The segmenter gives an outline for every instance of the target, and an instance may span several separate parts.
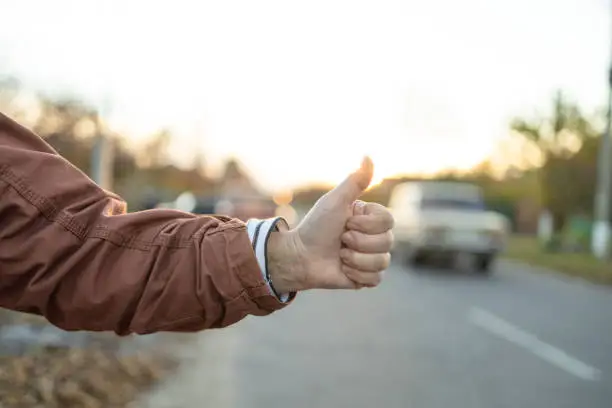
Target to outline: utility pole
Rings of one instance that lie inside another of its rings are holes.
[[[593,228],[592,245],[592,249],[595,256],[601,259],[608,259],[610,255],[610,237],[612,233],[610,223],[610,206],[612,199],[612,144],[611,140],[612,122],[612,54],[610,54],[611,61],[608,75],[608,97],[607,122],[605,132],[601,138],[598,162],[597,185],[595,200],[595,222]],[[612,30],[612,18],[610,24]]]
[[[98,185],[107,190],[111,191],[113,187],[113,173],[114,151],[112,141],[107,136],[109,130],[106,121],[109,115],[109,101],[105,100],[98,114],[96,125],[96,132],[94,148],[92,152],[91,165],[92,166],[91,173],[92,178]]]

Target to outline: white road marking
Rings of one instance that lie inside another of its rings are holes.
[[[483,309],[477,308],[472,308],[468,314],[468,318],[471,323],[497,336],[523,348],[540,358],[557,367],[583,380],[590,381],[595,381],[600,379],[601,375],[601,371],[571,356],[562,350],[542,341],[535,336],[527,332]]]

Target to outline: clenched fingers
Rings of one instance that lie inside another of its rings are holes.
[[[380,234],[369,235],[355,230],[348,230],[341,235],[341,240],[346,246],[348,248],[358,252],[367,253],[383,253],[388,252],[391,250],[393,243],[393,234],[391,230],[385,232]]]
[[[355,208],[353,212],[354,215],[349,218],[346,225],[347,229],[361,232],[367,234],[381,234],[392,229],[394,225],[394,220],[389,210],[385,207],[376,203],[364,203],[359,209]]]
[[[344,247],[340,252],[340,258],[345,265],[358,270],[366,272],[377,272],[386,269],[390,263],[390,255],[388,252],[384,253],[361,253]]]
[[[383,272],[364,272],[353,268],[346,265],[342,265],[342,270],[347,277],[355,283],[356,288],[367,287],[373,287],[377,286],[381,283],[382,279]]]

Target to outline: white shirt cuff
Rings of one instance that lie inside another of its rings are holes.
[[[277,293],[273,286],[269,275],[267,257],[267,243],[271,233],[278,230],[281,225],[288,229],[288,223],[284,218],[279,217],[262,220],[258,219],[250,219],[247,223],[247,232],[263,277],[267,284],[271,294],[275,295],[283,303],[287,302],[290,298],[290,294],[283,294]]]

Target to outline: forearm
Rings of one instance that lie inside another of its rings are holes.
[[[230,325],[249,314],[264,315],[284,306],[270,292],[262,275],[244,224],[224,217],[200,217],[172,210],[157,210],[126,214],[124,203],[101,189],[36,136],[0,115],[0,219],[4,220],[0,235],[0,307],[45,315],[53,323],[67,330],[112,330],[122,334],[161,331],[191,331]]]

